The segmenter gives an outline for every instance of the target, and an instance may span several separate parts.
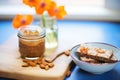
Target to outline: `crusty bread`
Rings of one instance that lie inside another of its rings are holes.
[[[85,45],[81,45],[77,50],[76,52],[80,57],[85,57],[88,58],[88,60],[93,59],[98,61],[95,61],[95,62],[105,62],[105,63],[112,63],[117,61],[117,58],[113,55],[113,51],[111,50],[102,49],[102,48],[93,48],[93,47],[89,47]],[[90,61],[91,62],[91,61]],[[93,62],[94,62],[94,61]]]
[[[118,61],[118,60],[115,56],[114,54],[112,57],[113,58],[111,58],[109,63],[113,63]]]
[[[84,57],[80,57],[79,56],[80,60],[91,63],[98,63],[98,60],[93,59]]]

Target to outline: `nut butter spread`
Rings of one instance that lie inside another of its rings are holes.
[[[36,28],[34,26],[32,27],[23,27],[18,34],[19,40],[19,50],[22,58],[28,57],[29,58],[41,57],[43,54],[45,50],[45,38],[44,40],[45,35],[42,33],[41,33],[40,29]]]

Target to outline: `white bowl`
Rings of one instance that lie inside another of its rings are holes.
[[[96,42],[90,42],[86,43],[83,44],[85,44],[96,47],[105,49],[109,50],[113,50],[113,52],[115,56],[116,58],[117,56],[118,62],[112,63],[101,63],[103,64],[99,63],[101,64],[97,63],[91,63],[83,61],[81,61],[76,53],[76,50],[79,48],[80,44],[75,46],[71,49],[70,54],[72,58],[72,59],[76,64],[77,65],[83,70],[94,74],[101,74],[109,71],[113,69],[119,61],[120,59],[120,49],[119,49],[116,47],[112,45],[104,43]]]

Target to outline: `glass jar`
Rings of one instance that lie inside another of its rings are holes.
[[[44,29],[38,26],[32,26],[28,25],[28,26],[21,27],[18,33],[19,43],[19,51],[21,55],[22,58],[31,59],[29,58],[34,59],[44,56],[43,55],[45,51],[45,33]]]

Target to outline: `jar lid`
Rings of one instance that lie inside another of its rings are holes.
[[[28,26],[24,26],[19,29],[18,33],[18,37],[26,39],[36,39],[45,37],[45,29],[39,26],[35,25],[26,25]]]

